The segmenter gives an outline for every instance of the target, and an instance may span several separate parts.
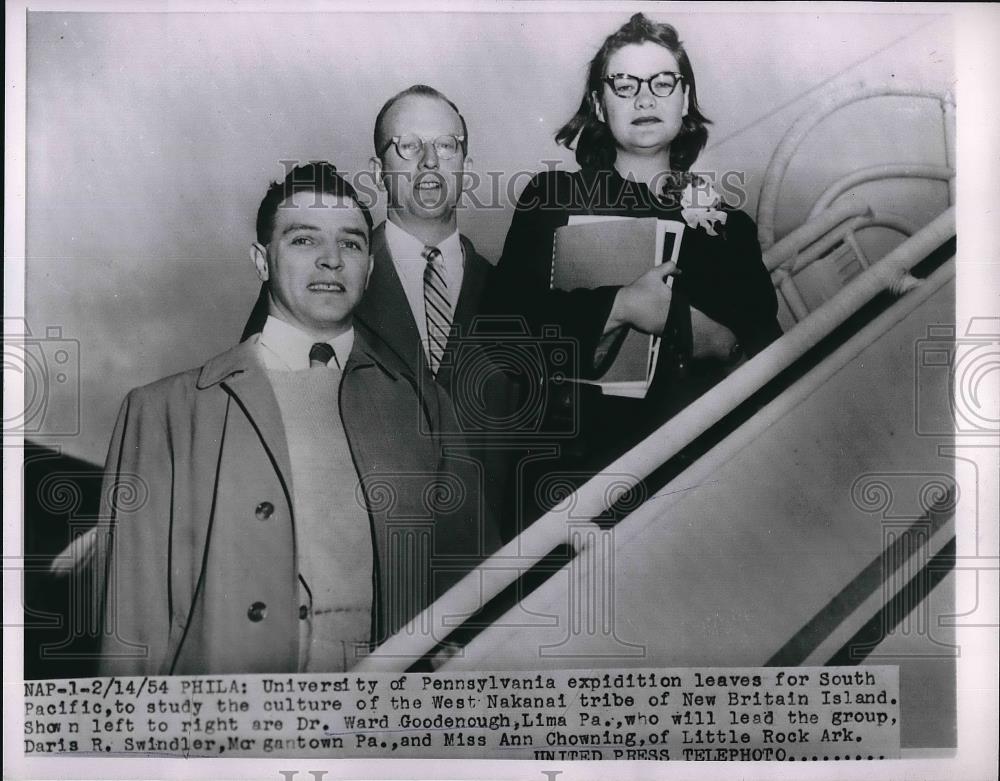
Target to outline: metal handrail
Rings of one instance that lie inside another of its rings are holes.
[[[770,427],[782,419],[784,415],[815,392],[877,339],[882,334],[907,317],[926,300],[955,276],[955,262],[952,258],[935,271],[908,295],[867,324],[787,390],[755,414],[702,458],[695,461],[671,481],[680,490],[668,490],[638,508],[616,528],[616,545],[627,545],[634,534],[628,531],[638,529],[653,521],[657,514],[683,495],[685,486],[697,486],[710,481],[717,467],[751,444]]]
[[[763,257],[765,267],[772,272],[783,266],[801,252],[803,248],[809,246],[827,235],[842,223],[855,217],[873,215],[872,208],[866,203],[858,201],[852,203],[833,206],[813,220],[801,225],[765,251]]]
[[[566,542],[571,520],[575,531],[580,531],[581,522],[596,517],[606,509],[610,492],[633,487],[811,349],[867,302],[883,291],[894,288],[912,267],[955,235],[955,212],[952,206],[916,234],[849,282],[846,286],[793,329],[711,389],[573,493],[474,570],[356,666],[358,671],[401,671],[428,652],[451,631],[456,617],[468,617],[519,577],[519,571],[526,571],[559,545]]]
[[[807,220],[811,220],[830,207],[837,198],[858,185],[877,180],[914,178],[935,180],[949,182],[955,177],[955,169],[942,166],[915,164],[889,164],[866,167],[853,172],[834,182],[821,194],[812,207]]]
[[[890,212],[873,210],[861,201],[848,205],[831,207],[784,238],[764,254],[764,265],[770,270],[773,285],[782,296],[796,323],[807,317],[810,311],[794,280],[795,275],[827,255],[833,248],[844,243],[849,245],[864,269],[871,265],[856,239],[857,232],[872,227],[886,227],[897,231],[908,237],[917,232],[918,228],[905,217]],[[819,229],[825,229],[824,233],[818,235]]]
[[[814,109],[799,117],[780,141],[772,156],[765,172],[759,198],[757,215],[758,235],[762,247],[766,250],[775,245],[775,222],[779,192],[786,172],[793,156],[806,137],[821,121],[834,112],[850,104],[870,99],[886,97],[906,97],[936,100],[941,105],[945,150],[947,167],[954,169],[954,100],[950,92],[940,92],[920,87],[882,86],[870,87],[851,85],[825,95]],[[950,203],[954,203],[954,180],[950,180]]]
[[[602,583],[614,569],[617,553],[638,544],[653,525],[672,521],[675,503],[683,502],[689,491],[716,481],[721,468],[764,436],[766,432],[808,399],[880,338],[912,314],[955,277],[955,261],[952,257],[922,281],[920,286],[870,321],[810,370],[679,474],[647,501],[632,512],[615,527],[584,542],[569,575],[571,592],[581,584]],[[496,626],[519,628],[508,634],[491,633],[473,638],[461,656],[446,665],[444,670],[483,669],[479,664],[494,668],[493,660],[506,658],[507,649],[518,659],[526,658],[517,645],[524,641],[523,606],[517,605],[496,619]],[[555,622],[563,617],[559,614],[557,585],[553,583],[543,587],[531,601],[530,612],[552,616]],[[594,606],[599,614],[591,619],[600,622],[609,636],[614,637],[615,624],[613,616],[615,604],[613,599]],[[802,664],[822,664],[821,655],[815,651]],[[574,603],[570,601],[567,615],[571,635]],[[850,621],[855,630],[860,618],[855,614]]]

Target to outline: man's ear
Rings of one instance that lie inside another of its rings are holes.
[[[366,276],[365,289],[366,291],[370,282],[370,278],[373,272],[374,268],[374,255],[370,253],[368,260],[368,271]]]
[[[472,172],[471,170],[474,163],[473,159],[468,156],[463,157],[462,168],[460,174],[460,179],[459,183],[461,192],[465,192],[467,189],[467,178]]]
[[[259,278],[263,282],[267,282],[269,278],[269,273],[267,259],[267,249],[261,244],[257,242],[253,242],[251,246],[250,257]]]
[[[385,191],[385,187],[383,181],[383,168],[381,160],[376,156],[372,156],[369,161],[370,165],[370,169],[375,183],[379,190]]]
[[[602,123],[606,121],[603,106],[597,92],[593,91],[591,94],[591,100],[598,120]]]

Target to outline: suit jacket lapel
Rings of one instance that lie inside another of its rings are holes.
[[[485,259],[478,255],[464,236],[460,236],[464,261],[462,285],[456,305],[447,347],[449,352],[456,350],[462,339],[467,339],[472,331],[473,321],[478,312],[483,293],[491,266]],[[437,377],[437,381],[448,388],[451,378],[453,361],[448,361],[440,367]]]
[[[374,266],[367,290],[355,314],[369,328],[400,357],[416,376],[420,371],[423,350],[418,329],[400,280],[396,271],[385,236],[384,224],[376,228],[372,236],[372,246],[374,258]]]
[[[355,315],[400,356],[416,376],[426,365],[425,356],[418,329],[407,298],[395,268],[385,235],[385,227],[383,223],[373,231],[372,240],[374,267],[367,291]],[[479,255],[464,236],[460,236],[464,261],[463,280],[455,310],[447,350],[456,350],[460,340],[469,336],[492,267],[489,262]],[[438,382],[447,387],[451,377],[450,361],[440,367],[437,377]]]
[[[471,329],[472,321],[477,312],[486,278],[487,269],[482,267],[490,264],[468,248],[463,240],[462,245],[464,263],[463,280],[454,313],[453,323],[459,326],[458,334],[463,337],[468,336]],[[454,327],[450,335],[449,348],[454,346],[450,341],[457,335]]]

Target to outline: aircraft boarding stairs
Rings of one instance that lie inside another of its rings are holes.
[[[918,178],[948,183],[947,203],[954,204],[954,104],[950,96],[916,90],[874,88],[832,93],[794,124],[774,152],[762,186],[757,217],[765,260],[779,294],[785,335],[548,512],[360,664],[359,670],[405,670],[554,548],[569,543],[576,556],[477,635],[441,671],[647,667],[899,664],[903,747],[954,746],[956,648],[947,622],[954,612],[955,513],[972,498],[958,496],[954,475],[950,376],[939,357],[953,345],[955,313],[954,205],[921,227],[858,196],[865,182]],[[863,168],[829,186],[802,225],[775,241],[775,223],[780,187],[797,148],[827,116],[857,102],[900,98],[936,101],[941,111],[946,165],[883,165]],[[752,410],[696,460],[610,529],[592,522],[631,488],[725,417],[738,414]],[[906,239],[878,261],[868,257],[859,235],[878,226],[901,233]]]

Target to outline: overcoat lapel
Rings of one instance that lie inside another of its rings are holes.
[[[255,354],[259,337],[253,337],[207,363],[199,376],[198,387],[203,389],[219,381],[244,411],[257,432],[276,468],[289,502],[292,502],[291,470],[286,438],[279,407],[271,385]]]

